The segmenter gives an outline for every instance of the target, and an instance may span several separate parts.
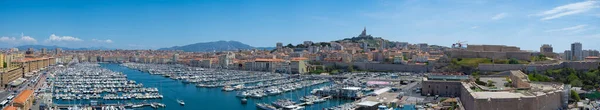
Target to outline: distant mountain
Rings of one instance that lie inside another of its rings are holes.
[[[176,46],[168,48],[162,48],[157,50],[181,50],[187,52],[203,52],[222,51],[233,51],[238,50],[255,49],[253,48],[260,49],[266,49],[271,50],[275,48],[271,47],[258,47],[258,48],[236,41],[214,41],[216,42],[211,42],[197,43],[188,45],[180,46]]]
[[[57,45],[53,46],[37,45],[24,45],[20,46],[14,47],[17,48],[20,50],[27,50],[29,48],[33,48],[35,50],[41,50],[42,48],[46,48],[48,50],[52,50],[56,48],[61,48],[63,50],[114,50],[109,48],[103,47],[97,47],[81,48],[71,48],[56,46]]]

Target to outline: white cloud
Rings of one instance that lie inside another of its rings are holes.
[[[584,30],[587,25],[583,24],[584,25],[580,25],[569,27],[558,29],[547,30],[546,32],[550,32],[563,31],[580,31]]]
[[[541,16],[543,16],[544,17],[540,20],[548,20],[562,17],[564,16],[577,14],[586,12],[599,7],[597,4],[600,3],[597,1],[590,0],[588,1],[573,3],[569,4],[553,8],[553,9],[542,12],[536,15]]]
[[[477,29],[479,27],[477,26],[472,26],[471,29]]]
[[[109,39],[105,40],[92,39],[92,41],[96,42],[107,43],[113,43],[113,41]]]
[[[36,39],[29,36],[22,36],[20,40],[21,41],[27,43],[37,43],[37,40]]]
[[[497,20],[505,18],[507,15],[506,13],[501,13],[497,14],[491,18],[493,20]]]
[[[29,36],[23,36],[19,39],[18,39],[15,37],[10,37],[2,36],[4,37],[0,37],[0,42],[14,44],[22,44],[37,43],[37,40],[36,39]]]
[[[7,42],[5,43],[15,42],[16,40],[16,38],[14,37],[8,37],[2,36],[4,37],[0,37],[0,42]]]
[[[80,39],[75,37],[69,36],[58,36],[54,34],[53,34],[51,35],[50,35],[49,39],[46,40],[46,42],[56,42],[71,41],[84,41]]]

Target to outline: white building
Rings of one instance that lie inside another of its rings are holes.
[[[177,63],[179,58],[179,54],[174,54],[172,60],[172,62]]]
[[[221,68],[229,68],[230,65],[233,65],[233,61],[235,58],[235,54],[231,52],[227,52],[227,54],[219,56],[219,64]]]

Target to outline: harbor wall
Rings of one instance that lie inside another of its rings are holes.
[[[526,66],[523,64],[479,64],[478,69],[481,71],[499,71],[516,70],[521,70],[525,69]]]
[[[428,66],[426,65],[411,65],[391,64],[371,63],[365,62],[355,62],[351,65],[358,67],[358,69],[362,70],[381,71],[387,71],[406,72],[428,72]],[[339,62],[323,62],[323,65],[328,66],[337,66],[346,67],[351,64],[347,63]]]
[[[599,67],[600,67],[600,62],[588,61],[579,61],[575,62],[566,62],[550,64],[479,64],[478,69],[481,71],[503,71],[514,70],[535,71],[543,71],[551,69],[570,68],[572,68],[576,70],[586,70],[595,69]]]
[[[449,54],[451,58],[480,58],[499,59],[508,59],[513,58],[521,60],[531,60],[530,58],[532,53],[531,52],[511,51],[479,51],[461,50],[452,50],[454,51],[450,51]]]

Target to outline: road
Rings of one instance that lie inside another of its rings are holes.
[[[42,87],[40,86],[45,80],[45,75],[41,75],[45,72],[46,72],[45,70],[41,70],[38,74],[29,78],[20,85],[17,87],[10,87],[4,90],[1,90],[0,93],[0,101],[6,100],[9,95],[14,95],[15,97],[21,92],[26,89],[31,89],[35,91],[38,87]],[[36,78],[37,78],[37,81],[34,85],[31,81],[35,79]],[[11,100],[6,104],[8,105],[13,102]],[[37,96],[36,92],[35,94],[34,92],[34,96]],[[2,109],[5,107],[7,106],[3,106]]]
[[[420,93],[416,93],[414,90],[418,87],[422,87],[421,86],[420,82],[415,82],[411,83],[407,85],[403,88],[402,87],[402,92],[404,92],[406,96],[420,96]]]

